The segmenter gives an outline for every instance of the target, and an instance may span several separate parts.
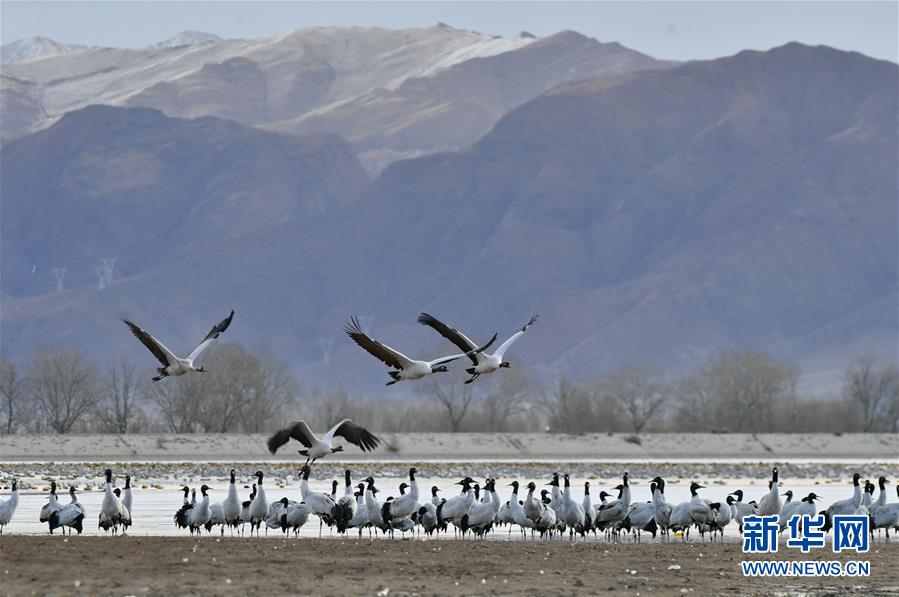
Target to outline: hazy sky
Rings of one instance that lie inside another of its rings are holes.
[[[257,2],[235,1],[201,2],[158,1],[154,2],[3,1],[0,5],[2,43],[25,37],[41,35],[65,42],[118,47],[144,47],[186,29],[206,31],[225,37],[255,37],[273,35],[300,28],[319,25],[372,26],[395,28],[427,26],[442,21],[456,27],[507,36],[525,30],[541,36],[570,28],[603,41],[616,41],[659,58],[682,59],[708,58],[731,54],[743,49],[766,49],[794,40],[809,44],[823,44],[897,61],[897,2],[827,2],[809,1],[789,2],[683,1],[629,2],[338,2]]]

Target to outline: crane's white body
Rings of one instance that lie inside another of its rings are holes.
[[[780,494],[778,479],[778,470],[775,466],[772,471],[772,479],[769,485],[769,492],[762,497],[758,502],[757,508],[760,515],[764,516],[779,515],[783,504]]]
[[[115,534],[119,526],[126,522],[130,522],[130,514],[122,503],[119,497],[115,495],[110,474],[108,472],[105,487],[104,496],[99,517],[99,526],[106,531],[112,530]]]
[[[76,527],[78,522],[84,519],[85,512],[83,507],[78,501],[75,494],[72,490],[70,503],[60,508],[51,519],[51,529],[55,523],[57,528],[61,527],[65,535],[65,528],[69,528],[71,534],[71,529]],[[78,529],[80,535],[80,526]]]
[[[17,507],[19,498],[18,493],[17,480],[12,482],[10,498],[0,503],[0,533],[2,535],[3,527],[9,524],[14,514]]]
[[[511,336],[492,354],[488,354],[483,352],[473,354],[478,363],[465,371],[471,374],[489,374],[497,371],[503,366],[505,353],[512,345],[512,344],[524,334],[524,330],[519,330]]]
[[[333,450],[333,441],[335,434],[339,428],[348,419],[344,419],[329,429],[323,437],[319,438],[310,432],[313,439],[312,446],[309,447],[306,452],[307,457],[311,459],[318,459],[331,454]]]
[[[826,510],[826,515],[830,521],[834,515],[853,515],[858,514],[863,507],[863,493],[859,481],[857,473],[854,477],[854,486],[852,498],[836,501]]]
[[[350,514],[345,518],[348,522],[354,519],[358,511],[358,501],[354,494],[352,484],[350,470],[345,470],[345,487],[344,494],[337,499],[337,504],[341,511]]]
[[[604,503],[596,513],[596,524],[600,525],[601,523],[613,532],[619,524],[624,521],[630,510],[632,497],[627,473],[625,472],[622,485],[619,485],[619,495],[617,499]]]
[[[436,528],[438,523],[437,516],[437,508],[432,502],[426,502],[419,508],[419,523],[428,535],[432,534]]]
[[[241,511],[241,503],[238,497],[235,475],[232,470],[226,499],[222,503],[222,512],[225,524],[233,528],[238,524]]]
[[[654,520],[655,513],[655,509],[652,502],[639,502],[631,505],[627,517],[629,518],[632,532],[636,531],[638,532],[644,530],[649,523]]]
[[[121,500],[122,504],[129,513],[129,518],[133,518],[133,512],[132,508],[133,502],[133,495],[131,486],[130,481],[130,477],[126,477],[126,485],[122,492],[122,496]]]
[[[211,531],[212,527],[217,526],[221,526],[221,534],[223,535],[224,531],[225,521],[223,506],[221,502],[211,503],[210,508],[210,517],[208,522],[206,523],[207,529]]]
[[[531,483],[528,487],[528,492],[524,500],[523,508],[526,516],[535,522],[539,520],[543,514],[545,507],[541,499],[534,497],[535,486]]]
[[[450,499],[445,502],[441,510],[441,521],[457,523],[461,521],[461,517],[468,513],[474,504],[475,498],[473,489],[469,488],[464,490],[461,494]]]
[[[211,329],[201,342],[187,357],[181,358],[176,355],[160,341],[148,332],[142,329],[124,315],[120,318],[129,328],[134,336],[155,356],[162,366],[157,368],[158,375],[152,379],[155,383],[167,376],[180,376],[190,372],[203,372],[204,368],[195,366],[194,362],[207,347],[229,327],[234,314],[233,309],[229,316]]]
[[[293,530],[295,534],[307,523],[310,512],[309,508],[306,504],[301,503],[290,505],[287,510],[285,521],[286,529]]]
[[[517,485],[515,485],[512,494],[508,503],[511,516],[513,522],[521,527],[523,533],[525,529],[534,529],[536,525],[535,525],[534,521],[527,516],[522,506],[519,502],[517,493],[518,489]]]
[[[368,513],[365,501],[365,493],[364,487],[360,494],[355,497],[356,510],[354,515],[350,520],[347,526],[349,528],[358,528],[361,536],[361,530],[369,524]]]
[[[571,494],[570,482],[566,474],[564,491],[562,497],[562,511],[557,513],[569,528],[571,535],[575,532],[584,532],[585,514],[582,505],[572,499]]]
[[[708,500],[701,498],[698,494],[694,494],[691,499],[689,509],[693,523],[700,525],[708,524],[714,522],[714,514]]]
[[[364,496],[368,524],[379,528],[383,527],[384,522],[381,511],[381,505],[376,498],[373,491],[373,485],[369,484],[366,488]]]
[[[190,518],[190,525],[191,529],[199,533],[200,529],[208,523],[212,517],[212,513],[210,505],[210,499],[208,493],[204,493],[204,494],[199,502],[191,509]]]
[[[493,523],[495,514],[493,509],[492,502],[479,502],[473,505],[467,514],[467,527],[477,532],[481,530]]]
[[[59,510],[61,507],[55,492],[55,481],[51,486],[51,493],[49,494],[48,501],[41,509],[39,517],[40,522],[47,522],[51,514]]]
[[[673,508],[671,504],[665,501],[662,491],[657,486],[652,495],[652,501],[654,512],[654,519],[661,530],[667,533],[670,523],[670,519]]]
[[[713,509],[713,521],[715,529],[723,536],[724,529],[733,521],[734,511],[733,506],[726,500],[725,502],[721,503],[717,511]],[[729,501],[733,501],[731,497]]]
[[[268,504],[265,490],[263,486],[263,476],[261,472],[257,472],[256,495],[250,505],[249,510],[251,529],[251,534],[254,526],[258,535],[258,529],[262,523],[266,518],[268,514]]]
[[[336,505],[336,501],[329,495],[319,492],[313,491],[309,489],[307,479],[303,478],[300,481],[300,487],[303,500],[312,513],[320,517],[330,517],[332,514]]]
[[[420,506],[419,501],[419,488],[415,476],[414,467],[409,474],[410,480],[408,492],[392,500],[390,508],[390,514],[393,520],[409,517],[415,512],[417,512]]]
[[[546,505],[540,517],[535,524],[535,528],[543,533],[548,532],[553,532],[557,526],[558,518],[556,511],[549,505]]]
[[[872,525],[872,529],[886,529],[886,535],[889,539],[889,529],[894,528],[899,529],[899,501],[892,503],[887,503],[875,509],[871,512]],[[899,497],[899,486],[897,486],[897,497]]]
[[[734,493],[739,497],[733,504],[734,512],[733,518],[742,528],[743,519],[745,516],[758,515],[759,513],[756,507],[749,503],[742,502],[742,492]]]
[[[787,492],[787,500],[784,501],[779,514],[779,531],[782,532],[785,530],[789,523],[790,518],[796,514],[796,510],[804,503],[799,500],[792,500],[792,492]]]

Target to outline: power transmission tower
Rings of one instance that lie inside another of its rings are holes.
[[[329,366],[331,362],[331,353],[333,345],[334,339],[332,338],[327,339],[323,338],[319,338],[318,340],[322,353],[322,361],[325,366]]]
[[[112,281],[114,268],[117,258],[113,257],[114,258],[101,258],[99,263],[94,269],[98,279],[98,290],[102,290],[106,288],[108,284]]]
[[[64,279],[66,274],[67,268],[54,268],[51,270],[56,282],[56,292],[59,293],[64,290]]]

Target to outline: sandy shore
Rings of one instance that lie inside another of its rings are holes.
[[[832,461],[859,460],[896,461],[899,457],[899,434],[646,434],[638,436],[626,434],[475,434],[407,433],[403,434],[381,434],[382,446],[377,450],[366,455],[351,445],[342,456],[355,459],[409,461],[434,459],[465,460],[552,460],[557,459],[624,460],[664,460],[681,459],[719,461],[726,459],[754,460],[811,459]],[[267,454],[264,435],[226,434],[135,434],[131,435],[46,435],[0,436],[0,461],[88,461],[187,460],[198,462],[219,461],[288,461],[297,459],[295,450],[285,448],[275,456]]]
[[[877,545],[870,553],[852,558],[827,552],[807,556],[783,550],[771,559],[864,560],[872,562],[870,578],[782,579],[745,579],[738,564],[744,557],[738,544],[682,544],[570,544],[566,542],[503,543],[470,541],[422,541],[282,540],[103,537],[1,537],[0,542],[0,591],[5,594],[215,595],[272,594],[360,595],[505,594],[653,594],[668,595],[773,594],[816,594],[839,595],[849,592],[870,595],[899,594],[899,543]]]

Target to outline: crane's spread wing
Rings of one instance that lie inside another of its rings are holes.
[[[457,354],[439,358],[428,362],[431,367],[438,366],[444,364],[449,363],[465,356],[465,354]]]
[[[429,365],[432,367],[448,363],[463,357],[467,357],[472,359],[477,364],[476,357],[494,343],[498,335],[495,334],[485,345],[476,348],[463,354],[450,355],[448,356],[439,358],[429,362]]]
[[[274,454],[277,450],[291,439],[298,441],[305,447],[311,447],[315,437],[305,421],[299,421],[294,423],[289,427],[278,431],[268,439],[267,444],[270,453]]]
[[[375,357],[389,366],[398,369],[405,369],[413,365],[413,361],[401,353],[371,338],[366,334],[362,330],[357,319],[353,316],[350,323],[345,326],[345,332],[361,347]]]
[[[120,319],[128,326],[132,333],[144,346],[148,348],[164,367],[168,367],[177,361],[177,357],[166,347],[147,332],[123,316]]]
[[[362,451],[369,451],[375,449],[379,444],[380,440],[366,429],[356,424],[351,419],[344,419],[330,430],[327,434],[332,438],[336,436],[342,437],[351,443],[360,447]]]
[[[505,352],[527,329],[537,321],[538,315],[536,314],[531,317],[531,319],[514,334],[509,338],[495,351],[494,355],[502,360]]]
[[[477,346],[472,340],[451,326],[446,324],[426,313],[421,313],[416,320],[423,325],[426,325],[436,330],[442,336],[451,342],[461,350],[466,353],[477,350]],[[478,364],[476,355],[474,352],[470,357],[474,364]]]
[[[196,359],[219,335],[227,330],[234,316],[234,311],[232,310],[227,318],[223,320],[212,328],[200,344],[192,351],[188,357],[191,360]]]

